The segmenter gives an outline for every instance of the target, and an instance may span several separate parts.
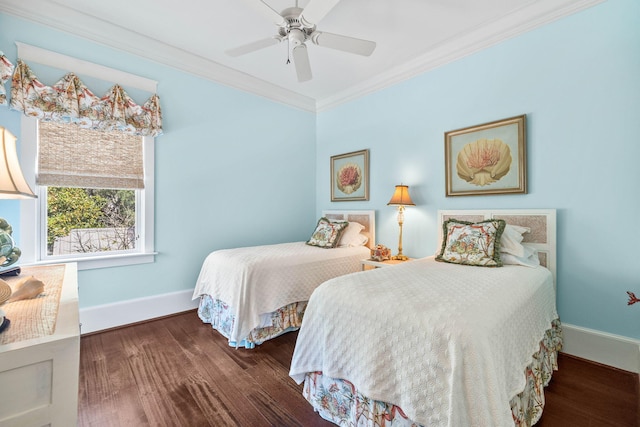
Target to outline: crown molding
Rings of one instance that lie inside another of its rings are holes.
[[[222,65],[218,63],[168,44],[160,42],[124,27],[117,27],[118,31],[113,30],[114,25],[79,12],[74,9],[42,0],[32,0],[27,3],[22,0],[1,0],[0,11],[59,30],[72,35],[76,36],[168,66],[175,69],[243,91],[264,97],[270,100],[311,112],[316,112],[316,101],[312,98],[297,93]]]
[[[534,1],[508,15],[439,44],[424,54],[407,63],[400,65],[348,89],[317,100],[235,70],[168,44],[163,43],[123,27],[118,27],[118,31],[113,31],[113,25],[57,3],[44,0],[1,0],[0,11],[28,20],[171,67],[175,69],[280,103],[311,112],[322,112],[404,81],[487,48],[524,33],[598,4],[607,0],[542,0]]]
[[[339,93],[317,100],[317,112],[327,111],[340,105],[402,82],[439,67],[455,61],[522,34],[606,1],[602,0],[542,0],[517,10],[489,24],[472,30],[460,36],[446,41],[436,46],[428,52],[408,62],[393,68],[386,72]]]

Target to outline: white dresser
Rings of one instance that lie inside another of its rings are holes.
[[[1,306],[11,324],[0,336],[0,426],[39,427],[43,426],[68,427],[77,426],[80,337],[78,303],[77,268],[75,263],[47,266],[22,266],[21,276],[4,278],[12,287],[21,278],[32,275],[45,282],[45,292],[36,299],[8,303]]]

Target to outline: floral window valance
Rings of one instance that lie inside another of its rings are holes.
[[[129,134],[154,137],[162,134],[162,122],[159,98],[155,93],[143,106],[137,105],[129,95],[119,85],[115,85],[101,98],[94,95],[75,74],[69,73],[51,87],[41,83],[30,68],[22,60],[18,59],[12,80],[10,107],[27,115],[36,117],[41,120],[62,123],[75,123],[84,128],[105,131],[121,131]]]
[[[5,84],[11,77],[14,69],[14,65],[8,60],[2,51],[0,51],[0,105],[7,105],[7,100],[6,95]]]

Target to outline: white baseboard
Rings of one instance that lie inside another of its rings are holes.
[[[161,317],[197,308],[200,299],[192,300],[193,290],[186,290],[131,300],[80,309],[81,334],[85,334]]]
[[[568,324],[562,323],[564,342],[562,352],[589,360],[635,373],[640,373],[640,341],[634,339]]]

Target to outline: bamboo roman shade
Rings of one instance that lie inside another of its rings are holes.
[[[117,131],[105,132],[82,128],[74,124],[62,124],[39,121],[39,141],[37,184],[44,186],[120,189],[144,189],[143,149],[142,137]]]

